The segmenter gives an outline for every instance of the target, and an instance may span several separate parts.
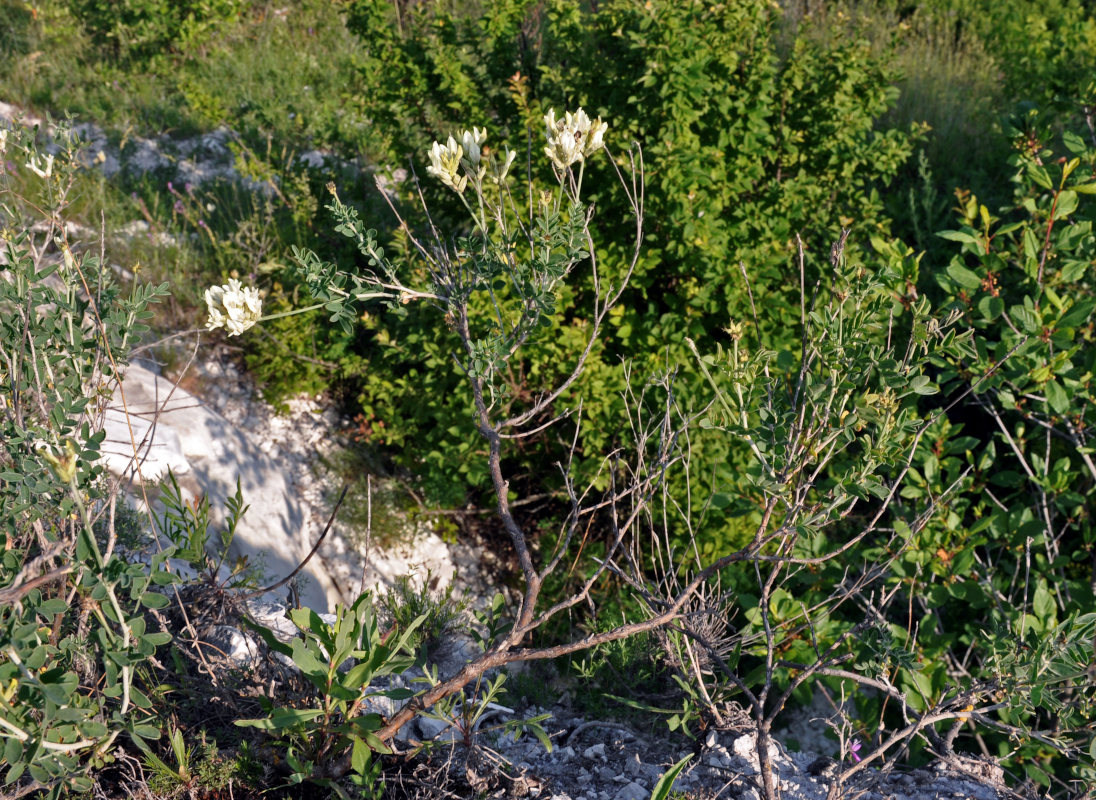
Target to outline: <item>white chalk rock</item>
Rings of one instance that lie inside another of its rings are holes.
[[[136,364],[129,366],[120,390],[114,396],[106,422],[107,437],[103,447],[106,466],[116,474],[155,482],[174,469],[182,488],[192,496],[203,494],[209,499],[214,530],[224,522],[224,500],[235,492],[237,478],[248,510],[237,527],[228,560],[246,556],[251,563],[261,565],[266,577],[272,582],[289,574],[307,555],[324,522],[314,520],[277,461],[266,455],[247,435],[194,396],[146,368]],[[315,556],[302,572],[301,603],[322,613],[341,598],[335,582]]]

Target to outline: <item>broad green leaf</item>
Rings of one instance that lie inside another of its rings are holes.
[[[932,395],[938,393],[938,387],[932,384],[929,376],[919,375],[912,378],[909,384],[910,390],[919,395]]]
[[[374,733],[366,731],[362,733],[362,737],[371,749],[375,752],[383,754],[389,754],[393,751],[378,737]]]
[[[1032,334],[1039,333],[1041,329],[1041,323],[1038,314],[1032,309],[1024,305],[1013,305],[1010,311],[1010,315],[1019,326],[1023,330],[1027,333]]]
[[[51,618],[57,614],[65,612],[69,609],[68,603],[64,600],[60,598],[52,598],[41,603],[35,608],[35,612],[40,615],[47,618]]]
[[[372,678],[373,665],[369,663],[359,663],[351,668],[345,675],[341,682],[344,686],[361,688],[369,685]]]
[[[978,300],[977,308],[986,320],[991,321],[1000,316],[1004,309],[1004,301],[999,297],[995,297],[991,295],[985,295]]]
[[[1076,191],[1063,190],[1058,196],[1054,211],[1054,219],[1058,220],[1066,217],[1073,213],[1078,208],[1078,197]]]
[[[352,737],[351,765],[353,770],[360,775],[364,775],[369,765],[371,758],[371,751],[364,741],[358,737]]]
[[[291,655],[295,664],[309,677],[321,677],[327,675],[328,665],[320,660],[304,640],[296,637],[291,643]]]
[[[979,241],[972,233],[965,231],[944,230],[936,233],[938,237],[963,243],[978,245]]]
[[[146,607],[152,609],[160,609],[166,607],[170,602],[168,597],[158,592],[151,592],[146,592],[141,596],[140,603]]]
[[[1062,141],[1065,147],[1072,153],[1076,155],[1082,155],[1087,151],[1087,147],[1083,138],[1072,131],[1067,131],[1062,134]]]
[[[1044,580],[1040,579],[1037,584],[1032,600],[1032,608],[1035,615],[1045,622],[1049,621],[1053,622],[1056,616],[1056,605],[1052,596]]]
[[[1070,408],[1070,400],[1069,396],[1061,384],[1056,381],[1052,380],[1045,385],[1045,391],[1048,402],[1053,410],[1058,414],[1064,414],[1068,412]]]
[[[1043,188],[1049,190],[1054,188],[1053,183],[1045,167],[1032,162],[1027,164],[1027,174],[1033,181]]]
[[[1077,302],[1058,320],[1057,327],[1062,328],[1074,328],[1078,327],[1087,321],[1096,307],[1096,298],[1085,298]]]
[[[977,289],[981,287],[982,281],[976,273],[956,262],[952,262],[946,269],[947,274],[958,284],[965,289]]]
[[[159,728],[152,725],[142,724],[136,724],[129,728],[130,733],[135,737],[148,740],[155,740],[159,739],[161,732]]]
[[[138,708],[147,709],[152,708],[152,701],[141,691],[135,687],[130,687],[130,698],[133,704]]]

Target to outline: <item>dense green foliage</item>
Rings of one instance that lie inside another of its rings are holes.
[[[241,3],[235,0],[71,0],[72,10],[96,45],[103,47],[116,58],[147,58],[175,45],[185,47],[192,42],[199,42],[219,26],[238,15]]]
[[[167,293],[167,286],[139,285],[126,292],[113,281],[108,265],[96,257],[73,257],[60,219],[73,188],[71,164],[75,152],[69,130],[59,130],[60,154],[42,157],[28,145],[29,164],[45,176],[41,181],[26,167],[28,182],[18,187],[5,174],[1,188],[4,275],[0,283],[0,447],[0,535],[4,540],[0,581],[0,712],[3,718],[3,761],[6,786],[26,775],[55,797],[64,783],[82,792],[93,786],[87,771],[102,766],[119,734],[156,739],[160,732],[145,719],[152,702],[135,682],[157,648],[172,636],[149,625],[148,611],[163,608],[169,600],[157,590],[177,580],[165,566],[170,552],[153,556],[150,564],[130,564],[115,551],[116,537],[97,538],[96,527],[109,512],[102,466],[95,464],[106,433],[100,428],[103,411],[136,338],[148,330],[149,306]],[[64,256],[59,260],[44,260],[42,242],[55,238]],[[22,150],[21,133],[5,131],[5,146]],[[84,290],[96,286],[94,301]]]
[[[110,220],[143,219],[184,236],[170,253],[150,252],[151,269],[180,278],[162,327],[191,327],[202,286],[234,274],[260,283],[269,313],[300,307],[315,293],[330,308],[267,322],[246,342],[246,362],[274,401],[302,391],[334,397],[359,419],[358,444],[440,506],[484,499],[486,443],[474,435],[468,375],[453,367],[460,341],[445,303],[432,310],[393,300],[341,305],[321,293],[336,276],[349,287],[383,261],[345,236],[360,215],[408,285],[429,285],[435,276],[412,242],[438,227],[445,245],[465,245],[474,232],[459,199],[425,171],[429,143],[476,124],[490,127],[490,149],[518,151],[513,174],[551,182],[543,151],[543,114],[581,106],[609,121],[609,157],[590,162],[583,175],[603,291],[627,271],[636,230],[618,173],[641,146],[644,184],[643,245],[632,280],[578,380],[543,417],[583,404],[574,479],[607,484],[602,458],[617,446],[635,446],[628,389],[653,374],[673,372],[674,397],[685,416],[722,402],[689,437],[690,472],[672,471],[668,498],[694,516],[670,532],[677,546],[695,532],[697,558],[707,561],[751,540],[765,498],[790,492],[819,455],[795,439],[796,382],[805,363],[832,368],[850,399],[832,422],[845,448],[801,495],[806,508],[856,496],[858,510],[825,526],[802,520],[786,547],[807,558],[853,535],[900,480],[886,518],[840,562],[792,570],[766,595],[752,571],[723,575],[737,601],[724,609],[744,638],[735,661],[750,688],[764,681],[767,623],[781,632],[777,687],[792,687],[800,668],[837,641],[860,671],[892,681],[918,712],[967,696],[1007,698],[977,743],[1044,787],[1096,780],[1083,749],[1093,716],[1091,682],[1069,671],[1096,604],[1094,404],[1096,25],[1090,3],[969,0],[817,4],[516,0],[480,4],[367,0],[293,6],[287,15],[262,3],[73,0],[36,5],[0,0],[0,98],[111,124],[110,140],[126,147],[131,134],[208,132],[226,124],[236,168],[262,192],[221,180],[195,187],[172,184],[173,168],[85,184],[65,202],[97,227],[103,202]],[[80,512],[104,508],[93,429],[82,424],[110,383],[158,290],[115,288],[92,257],[79,267],[103,279],[96,301],[105,335],[80,327],[90,306],[72,275],[56,290],[24,247],[31,207],[59,200],[37,195],[31,205],[4,207],[8,271],[23,277],[0,285],[5,309],[47,308],[41,315],[3,315],[5,421],[2,481],[3,591],[55,541],[77,548],[69,590],[103,612],[98,641],[81,640],[54,594],[33,589],[0,613],[0,623],[35,677],[7,655],[0,664],[0,704],[9,723],[55,743],[153,734],[133,720],[151,701],[127,682],[164,636],[145,632],[149,583],[173,580],[100,553]],[[575,269],[545,302],[543,321],[513,358],[489,361],[500,413],[519,412],[567,372],[589,333],[596,289],[589,270]],[[573,428],[523,440],[503,461],[515,493],[557,492]],[[363,743],[377,726],[337,732],[307,715],[280,718],[303,776],[330,741],[354,751],[360,776],[373,769]],[[25,766],[41,781],[103,762],[7,737],[1,760],[13,781]],[[28,334],[54,373],[49,386],[28,384],[27,369],[7,354]],[[832,602],[836,584],[868,575],[887,603]],[[894,721],[903,714],[884,695],[857,694],[861,720]],[[594,588],[615,616],[639,611],[609,578]],[[845,319],[812,320],[812,309],[840,308],[844,296],[868,304]],[[514,190],[515,211],[530,221],[540,206],[536,193]],[[329,180],[339,185],[339,232],[320,199]],[[201,563],[203,531],[175,543]],[[788,458],[779,481],[758,465],[775,454]],[[322,626],[301,626],[311,652],[324,645]],[[16,193],[42,190],[19,162],[5,172],[29,179]],[[314,148],[333,151],[314,169],[297,156]],[[705,723],[695,696],[676,719]],[[309,680],[336,684],[335,664],[324,663]],[[603,557],[608,539],[594,531],[585,553]],[[971,335],[968,345],[946,340],[945,323]],[[804,608],[828,608],[806,633]],[[868,441],[882,427],[897,438],[882,447]],[[811,373],[821,408],[827,375]],[[582,574],[549,585],[562,597]],[[370,171],[386,177],[386,195],[373,189]],[[36,406],[21,398],[38,392],[56,399]],[[750,406],[741,425],[727,409]],[[99,678],[110,691],[81,690]],[[387,201],[408,221],[400,229]]]
[[[389,3],[351,3],[348,24],[362,39],[366,82],[379,86],[362,111],[373,121],[391,162],[425,151],[430,140],[460,125],[488,123],[504,143],[523,153],[549,108],[581,106],[614,122],[610,145],[618,155],[636,140],[647,164],[643,254],[628,294],[581,385],[565,399],[572,406],[581,398],[587,420],[579,449],[590,457],[612,446],[620,434],[623,356],[646,370],[683,360],[686,335],[708,347],[731,316],[748,310],[746,280],[737,265],[748,264],[753,292],[772,301],[759,305],[764,342],[782,344],[787,330],[779,312],[798,298],[799,276],[792,268],[797,232],[812,250],[824,252],[841,221],[867,231],[886,230],[878,188],[893,176],[912,148],[910,131],[874,131],[873,122],[895,98],[885,68],[859,41],[833,48],[800,38],[794,56],[781,61],[775,51],[773,12],[756,4],[607,3],[594,14],[570,3],[497,3],[475,19],[425,4],[406,14],[397,28]],[[443,363],[453,341],[383,317],[375,323],[408,349],[377,348],[360,394],[364,408],[404,434],[413,449],[400,459],[411,470],[453,483],[433,465],[417,463],[425,440],[429,450],[452,451],[462,402],[424,410],[417,401],[418,369],[421,351],[434,366]],[[532,345],[512,377],[514,395],[527,394],[530,383],[550,379],[565,349],[581,339],[592,285],[582,276],[564,302],[556,334]],[[591,166],[583,181],[602,218],[619,219],[627,207],[609,164]],[[621,226],[599,230],[602,275],[618,280],[628,259],[630,230]],[[442,395],[450,395],[458,383],[441,383]],[[722,463],[726,452],[716,451],[709,464]]]

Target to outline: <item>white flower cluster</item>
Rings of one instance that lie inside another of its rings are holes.
[[[44,168],[40,167],[41,163],[37,154],[33,154],[25,166],[43,179],[47,179],[51,177],[52,173],[54,158],[52,154],[45,156]]]
[[[507,148],[505,157],[500,164],[491,153],[487,153],[487,164],[483,164],[483,145],[487,137],[487,131],[474,126],[471,130],[461,131],[459,143],[451,134],[444,146],[435,140],[428,154],[431,163],[427,168],[427,172],[434,175],[459,194],[463,194],[471,175],[477,183],[490,173],[490,180],[496,184],[502,184],[516,156],[515,152]],[[463,163],[465,174],[461,175],[460,168]]]
[[[0,128],[0,155],[2,155],[6,152],[7,146],[8,130],[5,128]]]
[[[455,141],[454,137],[450,136],[444,146],[435,140],[429,153],[431,165],[427,167],[427,172],[434,175],[459,194],[462,194],[467,184],[467,176],[461,176],[459,172],[460,162],[464,152],[462,146]]]
[[[545,152],[557,170],[562,171],[592,154],[603,146],[603,137],[608,125],[599,118],[593,122],[580,107],[575,113],[566,112],[563,119],[557,121],[553,108],[545,116],[547,146]]]
[[[261,299],[258,289],[251,287],[242,287],[238,280],[231,278],[227,284],[208,288],[205,293],[205,299],[210,317],[206,326],[210,331],[223,326],[230,335],[239,335],[257,323],[261,317]]]

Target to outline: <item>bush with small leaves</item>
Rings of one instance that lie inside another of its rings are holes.
[[[138,670],[172,634],[151,628],[149,612],[166,606],[169,598],[159,590],[177,580],[165,567],[170,550],[153,556],[149,564],[131,564],[118,556],[114,524],[117,491],[96,463],[104,436],[101,420],[135,340],[146,328],[150,304],[166,294],[166,287],[135,284],[127,294],[114,281],[107,263],[90,254],[78,254],[64,222],[66,209],[77,183],[76,140],[64,124],[52,131],[59,151],[42,153],[24,129],[0,129],[0,154],[26,164],[13,175],[0,172],[0,227],[4,232],[0,294],[0,536],[3,540],[0,573],[0,725],[4,785],[17,788],[29,786],[52,798],[66,788],[90,789],[88,771],[109,759],[120,735],[156,739],[160,730],[148,722],[152,703],[138,684]]]

